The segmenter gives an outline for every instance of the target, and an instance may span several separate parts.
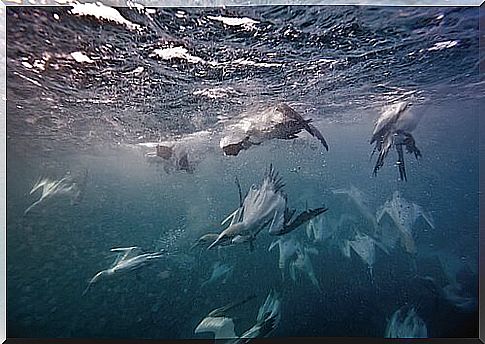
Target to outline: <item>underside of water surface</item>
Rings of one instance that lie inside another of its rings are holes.
[[[233,322],[236,337],[262,323],[272,331],[256,336],[478,337],[479,137],[479,102],[484,90],[480,77],[479,8],[463,7],[265,6],[214,8],[114,8],[96,4],[59,7],[7,7],[7,337],[140,338],[160,339],[213,338],[210,333],[194,333],[198,325],[212,310],[256,296],[223,316]],[[411,136],[421,155],[409,154],[397,140],[402,131],[386,128],[394,138],[382,165],[373,174],[379,154],[369,142],[381,118],[399,108],[417,121],[402,130]],[[230,223],[220,223],[238,208],[246,209],[240,220],[262,225],[250,243],[243,234],[229,244],[206,249]],[[283,103],[312,125],[290,135],[288,125],[276,132]],[[274,236],[278,209],[303,214],[304,221],[286,234]],[[243,142],[247,145],[234,156],[223,150],[227,142]],[[264,180],[270,180],[270,163],[281,178],[282,187],[276,177],[265,192]],[[403,148],[407,182],[400,175],[399,149]],[[204,246],[198,239],[209,232],[216,236]],[[270,311],[258,317],[259,308],[270,307]],[[262,205],[251,199],[256,192]],[[326,149],[316,131],[324,137]]]

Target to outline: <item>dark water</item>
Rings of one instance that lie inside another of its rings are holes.
[[[255,293],[259,298],[243,307],[236,322],[236,334],[253,325],[258,308],[271,288],[282,289],[282,320],[274,336],[383,336],[387,321],[395,310],[406,304],[415,305],[431,337],[476,337],[478,333],[478,309],[462,313],[416,278],[412,260],[399,245],[389,256],[378,250],[373,279],[359,257],[346,258],[336,249],[323,244],[312,261],[322,292],[318,292],[306,277],[281,282],[277,252],[267,249],[272,240],[266,233],[257,240],[254,253],[243,246],[221,252],[189,251],[189,246],[203,233],[219,230],[218,224],[239,205],[233,177],[238,176],[244,190],[261,181],[269,162],[283,175],[290,205],[298,209],[328,205],[330,218],[358,212],[329,190],[354,185],[368,195],[373,212],[399,189],[402,196],[432,212],[437,228],[431,231],[422,220],[413,228],[418,249],[416,264],[419,275],[433,277],[442,287],[453,274],[468,295],[477,296],[478,218],[478,99],[484,92],[479,76],[479,8],[451,8],[267,6],[223,9],[198,8],[142,10],[119,8],[122,16],[140,29],[96,18],[70,14],[70,8],[7,8],[7,236],[7,329],[9,337],[64,337],[201,338],[192,332],[200,320],[213,309]],[[311,117],[331,146],[328,154],[307,134],[294,141],[271,141],[233,157],[224,157],[217,144],[227,119],[276,101],[286,101],[305,116]],[[373,177],[369,141],[374,121],[384,106],[412,93],[417,98],[416,111],[424,115],[413,134],[424,156],[418,162],[407,156],[408,183],[400,182],[391,156],[377,177]],[[166,172],[162,166],[149,163],[134,144],[207,131],[211,148],[201,151],[194,173]],[[96,282],[85,296],[81,296],[90,278],[113,263],[111,247],[139,246],[148,252],[164,249],[166,256],[134,272],[121,273]],[[24,210],[39,197],[28,194],[39,177],[61,178],[69,171],[77,177],[88,171],[82,199],[73,206],[67,197],[52,197],[24,215]],[[224,283],[201,287],[217,260],[232,266],[234,274]],[[172,47],[186,48],[185,58],[164,59],[153,54],[155,50]],[[258,22],[250,26],[230,26],[210,17],[250,18]],[[77,62],[71,54],[81,51],[91,62]],[[303,241],[306,237],[303,227],[297,234]],[[437,257],[448,262],[443,269]]]

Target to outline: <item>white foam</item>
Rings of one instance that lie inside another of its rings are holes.
[[[33,68],[33,67],[30,63],[23,61],[22,64],[23,66],[29,69]]]
[[[81,52],[74,52],[69,55],[77,62],[82,63],[86,62],[87,63],[94,63],[94,61],[92,60],[87,56],[83,53]]]
[[[235,64],[244,65],[248,65],[252,66],[268,68],[275,67],[279,67],[283,65],[279,63],[256,62],[250,60],[238,59],[232,62]]]
[[[78,3],[71,4],[73,7],[69,13],[82,16],[93,16],[99,19],[104,19],[110,21],[115,22],[119,24],[124,25],[130,29],[139,30],[140,26],[129,21],[124,18],[116,9],[106,6],[99,2],[95,3],[86,3],[82,4]]]
[[[168,60],[174,58],[184,59],[192,63],[206,63],[206,61],[201,58],[189,54],[187,49],[183,47],[174,47],[172,48],[166,48],[158,49],[154,50],[152,54],[149,55],[153,56],[157,56],[165,60]]]
[[[243,26],[246,28],[253,28],[255,24],[259,23],[259,22],[247,17],[240,18],[234,17],[226,17],[218,16],[216,17],[212,16],[208,16],[209,19],[222,22],[224,24],[230,26]]]
[[[194,91],[192,95],[197,95],[204,96],[208,98],[215,99],[222,98],[227,96],[231,93],[234,93],[234,91],[231,87],[227,88],[215,87],[217,88],[210,88],[199,90]]]
[[[437,43],[432,47],[427,50],[429,51],[436,51],[451,48],[457,45],[458,43],[458,41],[443,41],[445,42],[441,42]]]
[[[13,73],[16,75],[17,75],[23,79],[28,81],[40,87],[42,86],[38,81],[31,79],[19,73],[15,72]]]

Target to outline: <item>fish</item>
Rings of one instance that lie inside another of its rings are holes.
[[[418,316],[414,307],[411,307],[406,313],[405,307],[402,307],[393,313],[393,314],[387,325],[385,332],[385,338],[428,338],[428,334],[427,327],[424,321]]]
[[[115,260],[110,268],[101,271],[92,277],[83,293],[83,297],[87,293],[92,284],[96,282],[103,276],[108,276],[127,271],[132,271],[141,267],[149,261],[153,259],[161,258],[164,254],[163,252],[157,252],[134,255],[132,254],[139,251],[139,248],[135,246],[131,247],[119,248],[112,248],[110,252],[119,252]]]
[[[377,222],[380,223],[384,215],[387,214],[392,220],[399,234],[401,243],[405,248],[407,252],[413,255],[417,252],[412,230],[417,218],[422,217],[432,229],[435,229],[434,219],[432,218],[431,214],[427,212],[420,206],[414,203],[409,202],[402,197],[399,191],[396,190],[393,194],[392,199],[385,202],[385,203],[376,213]]]

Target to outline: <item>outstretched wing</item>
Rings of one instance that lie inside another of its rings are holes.
[[[139,247],[133,246],[135,247],[117,248],[113,248],[112,247],[111,252],[119,252],[119,253],[112,266],[114,266],[118,264],[120,262],[124,260],[135,250],[139,250]]]
[[[199,324],[194,331],[196,333],[210,332],[214,333],[215,339],[228,339],[237,337],[234,331],[234,324],[232,318],[220,317],[205,317]]]
[[[264,303],[259,310],[256,324],[248,330],[242,334],[238,340],[234,342],[239,344],[243,343],[247,343],[256,338],[261,338],[269,336],[276,328],[278,325],[281,317],[280,308],[280,301],[277,294],[271,291]]]
[[[308,131],[312,136],[317,138],[320,141],[327,151],[329,150],[328,145],[325,139],[321,133],[316,127],[311,124],[307,124],[310,129],[310,131]]]
[[[297,216],[294,220],[289,222],[290,223],[285,223],[281,231],[277,232],[270,233],[270,234],[277,235],[281,235],[289,233],[308,221],[325,212],[329,209],[325,207],[319,207],[321,208],[313,209],[309,209],[304,211]]]

